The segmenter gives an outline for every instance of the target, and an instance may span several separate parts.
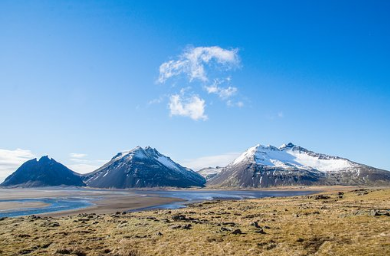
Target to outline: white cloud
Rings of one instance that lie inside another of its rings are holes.
[[[234,49],[230,50],[224,49],[218,46],[213,46],[211,47],[202,47],[188,48],[184,53],[179,56],[178,60],[171,60],[160,65],[159,72],[160,73],[159,77],[158,82],[163,83],[168,79],[175,76],[182,74],[187,75],[190,81],[197,79],[204,82],[209,80],[208,79],[205,68],[205,64],[210,65],[214,60],[220,68],[227,70],[232,68],[238,66],[240,61],[238,55],[238,49]]]
[[[231,100],[229,100],[226,102],[227,106],[232,107],[238,107],[240,108],[244,106],[244,103],[241,101],[236,102]]]
[[[163,97],[160,97],[149,101],[148,104],[148,105],[159,104],[163,101]]]
[[[22,164],[27,161],[32,159],[36,156],[29,150],[18,149],[14,150],[10,150],[0,149],[0,182],[1,182],[8,176],[16,170]]]
[[[74,163],[72,163],[67,165],[68,168],[75,172],[83,174],[91,172],[97,169],[103,165],[104,164],[108,162],[107,160],[90,160],[78,158],[71,158],[70,161]]]
[[[176,115],[181,116],[189,117],[194,120],[207,120],[207,117],[204,112],[205,112],[205,101],[197,96],[198,95],[193,95],[189,97],[185,97],[183,93],[179,94],[171,95],[169,104],[170,114],[172,116]]]
[[[239,90],[235,87],[230,86],[225,88],[221,87],[219,87],[217,83],[212,84],[214,85],[209,86],[205,86],[206,91],[210,94],[216,94],[222,99],[227,99],[234,95]]]
[[[87,154],[79,153],[70,153],[70,157],[73,158],[83,158],[87,156]]]
[[[185,88],[190,84],[194,96],[188,97],[184,96],[183,89],[178,93],[174,93],[169,96],[169,107],[171,116],[177,115],[189,117],[195,120],[207,120],[207,116],[205,112],[206,99],[197,95],[204,94],[199,91],[199,88],[206,90],[208,94],[215,94],[229,106],[237,106],[242,107],[243,103],[237,103],[232,101],[228,102],[238,91],[238,88],[230,85],[231,79],[230,75],[221,78],[221,72],[225,72],[235,67],[239,67],[240,61],[238,54],[238,49],[225,49],[218,46],[212,46],[210,47],[189,47],[176,59],[165,62],[159,66],[159,77],[157,81],[160,83],[164,83],[171,78],[178,76],[185,77],[184,81],[180,80],[181,84],[179,88]],[[150,101],[149,105],[162,102],[162,98]],[[172,88],[178,86],[178,82],[174,80]],[[210,85],[210,80],[215,81]]]
[[[240,154],[241,153],[226,153],[226,154],[210,156],[200,157],[201,158],[191,159],[185,160],[181,162],[181,165],[188,167],[194,170],[198,170],[207,167],[214,167],[219,166],[223,167],[227,165],[236,159]]]
[[[82,174],[88,173],[93,171],[97,169],[103,165],[99,164],[88,164],[81,163],[77,164],[73,164],[67,165],[68,168],[75,172]]]

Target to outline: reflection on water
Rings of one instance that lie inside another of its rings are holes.
[[[197,203],[209,200],[234,200],[249,199],[269,197],[280,197],[295,196],[306,195],[316,193],[316,191],[254,191],[212,190],[203,190],[201,191],[194,190],[190,191],[143,191],[137,192],[151,195],[165,197],[178,198],[183,199],[183,201],[148,207],[140,209],[132,210],[130,211],[136,211],[156,209],[174,209],[185,208],[189,204],[193,203]]]
[[[13,203],[11,202],[20,203],[26,203],[35,202],[48,204],[47,206],[36,208],[28,208],[30,207],[8,210],[0,210],[0,217],[12,217],[21,216],[54,212],[70,210],[84,208],[93,205],[90,199],[80,198],[38,198],[36,199],[26,199],[4,200],[0,200],[0,202],[6,202]]]

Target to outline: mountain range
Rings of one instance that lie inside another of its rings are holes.
[[[207,167],[196,172],[179,164],[151,147],[137,147],[129,151],[118,153],[107,163],[93,172],[83,175],[75,173],[63,165],[46,156],[38,159],[29,160],[20,167],[3,182],[0,186],[19,186],[26,187],[63,185],[96,187],[101,188],[122,188],[167,187],[180,187],[184,188],[209,186],[216,187],[255,188],[279,186],[310,185],[366,185],[370,186],[385,185],[390,185],[390,172],[362,164],[343,158],[314,152],[288,142],[280,147],[257,145],[250,148],[225,167]]]

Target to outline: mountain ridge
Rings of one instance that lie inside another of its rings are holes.
[[[113,188],[131,188],[154,187],[185,187],[198,186],[203,187],[206,181],[203,177],[190,169],[182,166],[159,152],[154,148],[148,146],[144,148],[139,146],[129,151],[121,152],[117,154],[107,163],[93,172],[83,175],[85,181],[87,185],[92,187]]]
[[[248,149],[228,165],[217,175],[208,181],[208,185],[232,187],[263,187],[293,185],[375,185],[390,184],[390,172],[355,162],[345,158],[318,153],[306,149],[291,143],[281,145],[280,147],[257,145]]]

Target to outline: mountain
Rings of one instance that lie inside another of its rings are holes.
[[[222,171],[223,167],[216,166],[218,167],[209,167],[198,170],[197,173],[204,177],[207,181],[208,181],[215,177]]]
[[[280,147],[256,145],[255,147],[250,148],[222,170],[219,174],[208,182],[209,185],[233,187],[264,187],[294,185],[390,185],[390,172],[354,162],[344,158],[317,153],[308,150],[302,147],[290,143],[285,144]]]
[[[55,186],[63,185],[74,186],[85,186],[85,185],[80,176],[63,165],[57,162],[53,159],[51,159],[47,156],[42,156],[39,160],[35,159],[30,160],[21,165],[16,171],[6,178],[4,182],[0,186],[7,186],[30,187]]]
[[[162,187],[166,186],[173,187],[185,187],[198,186],[203,187],[206,181],[202,176],[197,173],[174,162],[170,158],[159,153],[156,149],[149,147],[137,147],[130,151],[119,153],[103,166],[91,173],[84,175],[84,180],[88,186],[104,188],[131,188],[154,187]]]

